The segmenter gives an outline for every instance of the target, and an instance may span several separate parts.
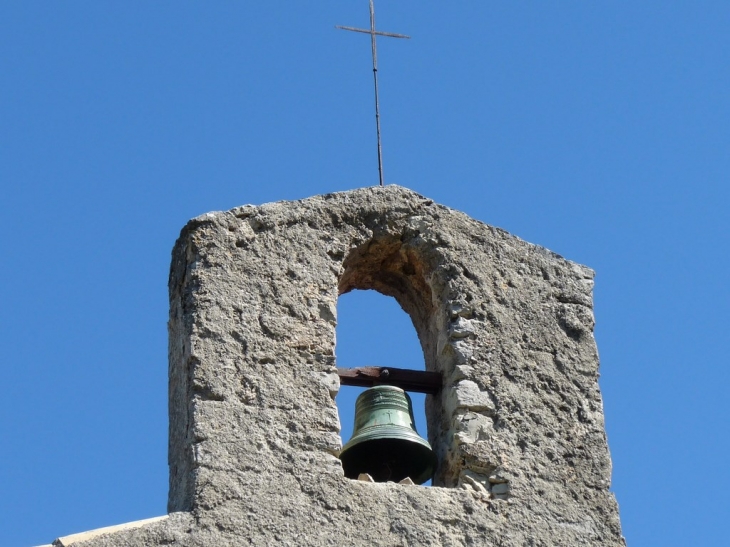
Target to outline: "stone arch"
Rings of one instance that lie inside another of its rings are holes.
[[[436,323],[436,308],[433,301],[433,292],[427,280],[434,274],[430,266],[419,251],[407,245],[399,238],[390,235],[373,239],[352,249],[343,262],[343,272],[340,277],[338,285],[339,296],[354,290],[374,290],[384,295],[393,297],[410,317],[421,343],[427,370],[435,370],[435,358],[437,330]]]
[[[438,253],[434,246],[414,237],[415,233],[405,225],[400,233],[377,233],[370,239],[353,247],[344,258],[338,286],[340,296],[354,290],[374,290],[383,295],[393,297],[410,318],[419,339],[423,355],[425,370],[442,372],[444,364],[438,360],[438,341],[444,337],[444,311],[441,307],[441,295],[436,295],[431,281],[437,276]],[[441,469],[446,462],[445,435],[449,421],[444,414],[444,405],[441,397],[428,395],[426,399],[426,409],[427,432],[420,432],[427,436],[438,458],[437,477],[447,474]]]

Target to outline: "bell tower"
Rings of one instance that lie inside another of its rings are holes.
[[[188,222],[174,248],[170,276],[169,364],[170,464],[169,518],[94,537],[85,546],[135,545],[498,545],[512,547],[566,545],[623,546],[618,508],[610,487],[611,462],[605,437],[592,306],[593,271],[399,186],[375,187],[207,214]],[[339,456],[342,449],[335,397],[341,384],[334,352],[337,296],[352,289],[373,289],[396,299],[412,319],[424,351],[426,370],[442,382],[436,393],[427,397],[428,439],[435,456],[434,486],[364,482],[346,477]]]

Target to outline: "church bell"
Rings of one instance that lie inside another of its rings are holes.
[[[352,437],[342,449],[340,456],[346,477],[356,479],[363,473],[367,473],[377,482],[393,481],[398,482],[408,477],[416,484],[422,484],[431,478],[435,468],[436,458],[428,442],[419,436],[416,430],[413,415],[411,399],[405,391],[397,387],[386,385],[381,385],[369,389],[360,394],[356,402],[354,431]]]

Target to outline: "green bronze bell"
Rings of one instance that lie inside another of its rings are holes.
[[[356,402],[354,431],[352,437],[343,448],[340,455],[346,477],[356,479],[361,473],[367,473],[377,482],[393,481],[398,482],[408,477],[417,484],[422,484],[431,478],[435,468],[436,458],[428,442],[419,436],[415,428],[411,400],[407,393],[398,387],[382,385],[367,390],[360,395]]]

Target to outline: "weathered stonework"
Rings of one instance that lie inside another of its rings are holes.
[[[188,223],[174,248],[170,279],[170,518],[77,543],[84,546],[220,545],[527,546],[623,545],[616,502],[609,490],[611,466],[605,438],[592,307],[593,271],[400,187],[389,185],[203,215]],[[335,370],[335,326],[338,295],[354,289],[373,289],[395,298],[412,319],[422,345],[427,370],[443,372],[445,386],[440,395],[427,397],[428,437],[440,460],[432,487],[348,480],[336,456],[341,446],[335,396],[340,386]]]

